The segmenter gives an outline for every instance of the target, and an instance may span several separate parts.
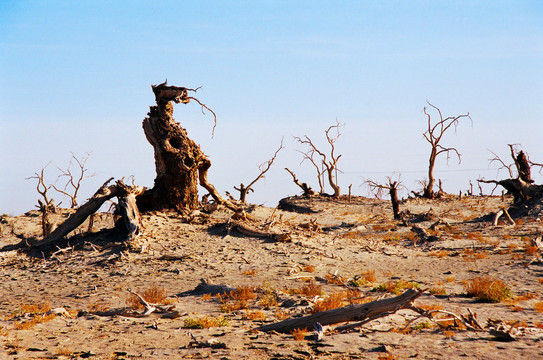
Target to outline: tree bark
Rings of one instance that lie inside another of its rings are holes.
[[[409,289],[402,294],[395,297],[374,301],[364,304],[354,304],[344,307],[320,312],[307,316],[288,319],[277,323],[260,326],[257,330],[265,332],[274,331],[282,333],[289,333],[293,330],[298,329],[313,329],[316,324],[327,325],[350,321],[360,321],[375,318],[389,314],[406,307],[410,307],[411,303],[423,293],[413,289]]]
[[[395,219],[400,219],[400,214],[398,197],[397,196],[398,182],[394,181],[395,182],[389,182],[389,193],[391,200],[393,211],[394,220]]]

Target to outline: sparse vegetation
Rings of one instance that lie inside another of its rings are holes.
[[[511,297],[511,291],[507,285],[503,281],[487,276],[477,277],[467,281],[464,284],[466,295],[470,297],[474,297],[481,302],[489,302],[493,303],[502,302]]]
[[[376,286],[372,288],[372,291],[389,292],[397,295],[401,294],[404,290],[411,288],[420,289],[420,284],[412,281],[399,280],[397,281],[389,281],[385,283]]]
[[[154,284],[148,288],[141,293],[141,295],[148,303],[157,304],[166,304],[167,302],[164,288],[160,287]],[[144,308],[140,300],[137,296],[133,294],[129,294],[126,300],[127,306],[135,310],[142,309]]]
[[[221,316],[215,317],[217,316],[203,316],[199,317],[190,317],[184,320],[184,324],[183,327],[189,329],[201,329],[213,327],[224,327],[229,325],[227,319]]]

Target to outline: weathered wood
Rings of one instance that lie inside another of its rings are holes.
[[[293,178],[293,182],[303,190],[303,195],[308,196],[316,195],[316,192],[312,190],[312,188],[306,183],[300,183],[296,176],[290,169],[286,168],[284,169],[289,172]]]
[[[31,247],[40,248],[55,244],[83,223],[87,218],[89,216],[99,210],[103,203],[117,195],[117,185],[106,186],[113,178],[104,183],[98,190],[86,203],[81,206],[53,231],[48,236],[41,240],[30,244]]]
[[[402,294],[395,297],[374,301],[364,304],[354,304],[344,307],[325,311],[302,317],[288,319],[277,323],[260,326],[257,330],[265,332],[274,331],[282,333],[289,333],[293,330],[298,329],[313,329],[316,324],[327,325],[350,321],[360,321],[370,318],[376,318],[380,315],[387,315],[401,309],[410,307],[412,302],[420,296],[423,292],[413,289],[409,289]]]
[[[139,211],[136,202],[136,197],[145,191],[143,186],[131,186],[125,185],[123,181],[119,180],[117,183],[117,196],[119,200],[118,205],[118,210],[125,223],[127,231],[127,240],[130,241],[140,234],[141,222]]]

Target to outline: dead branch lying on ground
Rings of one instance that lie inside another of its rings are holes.
[[[367,319],[374,319],[391,314],[403,308],[409,308],[414,300],[421,296],[423,292],[415,289],[409,289],[399,296],[378,300],[363,304],[352,304],[348,306],[320,312],[307,316],[289,319],[276,323],[264,325],[257,328],[257,330],[265,332],[276,331],[282,333],[289,333],[294,330],[306,328],[313,329],[316,324],[327,325],[351,321],[363,321]]]

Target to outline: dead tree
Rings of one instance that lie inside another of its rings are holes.
[[[398,189],[402,184],[398,181],[392,181],[392,177],[387,177],[388,185],[384,185],[370,180],[366,180],[365,183],[369,188],[370,191],[374,193],[377,197],[381,197],[384,190],[388,190],[392,205],[394,219],[400,219],[401,217],[399,207],[399,202],[397,194]]]
[[[28,179],[37,179],[37,184],[36,188],[38,193],[43,197],[43,201],[40,199],[38,199],[38,205],[36,206],[42,215],[41,221],[42,231],[42,236],[45,237],[49,235],[53,229],[54,225],[50,220],[49,215],[51,213],[56,213],[57,207],[54,203],[54,199],[52,198],[50,199],[48,195],[48,190],[53,186],[45,184],[45,169],[49,164],[41,169],[40,173],[36,172],[34,176],[27,178]]]
[[[63,189],[57,188],[55,184],[50,185],[58,192],[66,196],[70,199],[70,207],[73,209],[77,207],[77,199],[78,193],[80,189],[82,181],[86,178],[94,176],[95,175],[85,176],[86,170],[85,165],[90,155],[88,153],[86,157],[79,159],[72,153],[72,157],[71,158],[68,166],[65,170],[58,168],[61,173],[62,174],[58,176],[57,180],[63,177],[67,178],[67,181]],[[77,163],[78,168],[77,174],[74,174],[71,169],[74,161]],[[67,191],[68,187],[72,188],[71,192]]]
[[[325,132],[327,141],[330,146],[330,151],[329,158],[323,151],[319,150],[310,138],[306,134],[303,138],[295,137],[295,140],[301,144],[306,145],[308,148],[307,152],[302,152],[305,158],[301,161],[309,160],[314,165],[317,170],[317,176],[321,190],[321,194],[325,193],[322,178],[325,172],[327,175],[328,181],[333,190],[333,197],[338,198],[341,192],[339,185],[337,183],[337,164],[341,156],[335,154],[335,143],[341,135],[339,129],[342,125],[336,121],[336,124],[329,127]],[[320,164],[314,159],[315,155],[320,156],[321,160]],[[335,137],[330,134],[332,130],[336,131]]]
[[[517,151],[514,144],[507,144],[510,148],[510,153],[513,160],[512,164],[507,164],[497,155],[493,153],[494,157],[490,159],[490,163],[498,162],[501,166],[499,170],[504,169],[508,170],[510,178],[502,180],[491,180],[479,179],[478,183],[490,183],[501,186],[507,190],[507,192],[513,195],[513,206],[518,206],[533,198],[540,197],[543,195],[543,186],[534,184],[534,181],[531,176],[531,166],[538,166],[543,169],[543,164],[531,162],[525,152],[521,150]],[[515,165],[517,172],[516,177],[513,170],[513,164]],[[513,210],[513,214],[515,214],[514,208]]]
[[[249,192],[254,192],[253,187],[256,182],[263,178],[266,173],[271,167],[275,160],[278,154],[283,148],[283,140],[282,138],[279,148],[275,152],[272,158],[258,166],[260,173],[248,186],[244,186],[242,182],[239,187],[235,187],[233,188],[241,193],[239,199],[244,205],[246,202],[246,197]]]
[[[443,147],[440,143],[445,133],[452,127],[456,129],[460,119],[467,117],[471,120],[470,113],[453,117],[448,117],[444,118],[439,108],[436,107],[428,102],[428,105],[432,108],[436,110],[440,119],[434,122],[427,110],[427,107],[424,107],[424,113],[427,117],[427,129],[423,134],[424,137],[431,146],[431,150],[429,159],[428,176],[428,181],[424,189],[423,196],[429,199],[433,199],[435,196],[433,189],[435,181],[434,174],[434,169],[436,160],[439,155],[445,153],[447,156],[447,162],[450,158],[452,152],[457,156],[459,163],[461,162],[461,155],[457,149],[453,147]]]
[[[188,137],[187,131],[174,120],[172,102],[188,104],[191,100],[198,102],[204,108],[210,111],[215,115],[207,106],[195,98],[188,95],[189,91],[194,92],[199,89],[189,89],[184,87],[168,86],[167,82],[152,86],[157,106],[151,106],[147,117],[143,121],[143,128],[147,139],[154,149],[156,176],[153,188],[146,191],[137,198],[137,205],[140,211],[157,211],[167,209],[173,209],[179,211],[188,211],[196,209],[198,205],[198,183],[207,190],[217,203],[225,202],[214,187],[207,179],[207,173],[212,163],[196,143]]]

